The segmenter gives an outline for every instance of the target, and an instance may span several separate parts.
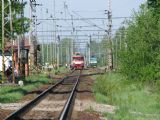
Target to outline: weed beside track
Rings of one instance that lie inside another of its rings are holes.
[[[104,103],[116,106],[117,108],[114,114],[112,113],[104,113],[104,117],[105,116],[110,120],[135,120],[139,119],[152,120],[159,120],[160,118],[160,102],[159,104],[160,98],[160,93],[158,85],[158,83],[146,83],[138,81],[132,81],[126,80],[126,78],[117,73],[107,73],[107,74],[100,76],[97,77],[93,87],[94,91],[94,95],[97,101],[101,103]]]

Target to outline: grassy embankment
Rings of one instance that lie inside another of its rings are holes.
[[[34,89],[43,84],[46,84],[51,80],[45,76],[47,75],[40,74],[38,75],[30,76],[25,79],[24,81],[24,85],[23,87],[17,86],[1,86],[0,91],[0,103],[7,103],[14,102],[20,99],[28,92]]]
[[[44,73],[42,74],[33,75],[28,77],[24,80],[24,86],[22,87],[18,86],[14,87],[16,86],[0,86],[0,103],[7,103],[14,102],[20,99],[28,92],[36,88],[41,85],[49,83],[52,80],[48,78],[47,75],[44,75],[47,74],[51,73],[56,75],[57,74],[61,71],[65,71],[65,72],[68,71],[68,69],[66,70],[66,68],[64,67],[60,67],[59,69],[50,71],[51,72],[45,72],[45,74]]]
[[[95,97],[98,102],[103,103],[110,104],[116,106],[117,108],[114,113],[104,113],[104,116],[109,120],[160,120],[160,81],[152,82],[145,82],[127,80],[126,78],[117,73],[106,73],[108,74],[102,76],[98,76],[93,88]]]

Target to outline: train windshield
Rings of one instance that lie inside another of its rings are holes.
[[[84,60],[84,58],[82,57],[73,57],[73,60],[77,61],[81,60]]]
[[[89,60],[93,61],[97,61],[97,58],[92,58]]]

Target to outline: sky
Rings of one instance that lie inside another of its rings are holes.
[[[101,20],[91,20],[73,21],[73,25],[78,32],[74,33],[74,35],[92,35],[94,40],[95,39],[102,39],[100,38],[104,36],[99,36],[105,34],[104,30],[105,30],[109,29],[107,28],[108,20],[107,22],[107,15],[105,14],[105,10],[108,10],[108,0],[55,0],[56,5],[55,10],[56,10],[55,15],[56,18],[62,18],[71,19],[71,15],[73,15],[73,19],[80,18],[106,18],[106,19]],[[112,14],[113,18],[116,17],[129,17],[132,15],[133,11],[138,11],[139,7],[139,5],[145,2],[147,0],[111,0],[111,4]],[[51,18],[51,16],[54,16],[54,0],[36,0],[38,4],[42,4],[42,6],[38,6],[37,9],[37,18],[39,19],[44,18],[42,19]],[[54,26],[53,21],[37,21],[41,24],[37,27],[39,29],[37,30],[49,31],[51,32],[48,32],[38,33],[39,36],[46,36],[44,37],[39,38],[40,42],[42,40],[52,41],[54,35],[53,30],[55,29]],[[56,25],[59,26],[55,28],[58,30],[72,30],[72,21],[70,20],[68,21],[56,21]],[[122,25],[121,23],[125,20],[123,19],[113,19],[113,27],[112,29],[117,29]],[[56,32],[57,35],[70,35],[73,33],[69,32]],[[82,37],[77,37],[76,40],[79,41],[83,39],[89,40],[89,37],[81,36]],[[26,16],[29,16],[29,4],[26,8],[25,13]],[[79,31],[77,30],[96,30],[94,31]],[[64,7],[64,3],[66,6],[68,7]],[[93,35],[99,35],[98,37]],[[79,27],[82,26],[84,27]],[[95,31],[98,30],[100,31]],[[114,30],[113,33],[115,32]]]
[[[108,17],[103,13],[105,13],[104,10],[108,10],[108,0],[55,0],[56,4],[56,17],[58,17],[63,14],[59,14],[62,13],[64,13],[64,3],[65,1],[71,14],[73,14],[72,12],[74,11],[84,17]],[[138,10],[140,4],[145,2],[147,0],[110,0],[112,1],[111,3],[112,13],[113,17],[128,17],[132,14],[133,10]],[[42,6],[37,7],[37,14],[40,19],[43,16],[44,18],[54,14],[53,12],[54,0],[36,0],[37,2],[38,3],[44,5]],[[48,10],[48,16],[45,14],[47,8]],[[26,14],[28,17],[29,15],[28,8]],[[30,0],[26,0],[28,1]],[[43,11],[43,15],[42,14]],[[119,19],[118,21],[120,21]]]

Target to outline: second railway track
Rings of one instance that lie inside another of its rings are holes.
[[[46,90],[39,95],[34,99],[27,104],[25,105],[21,108],[8,116],[5,120],[34,120],[32,119],[43,120],[45,119],[50,120],[62,120],[69,119],[71,115],[74,103],[75,96],[76,92],[76,89],[78,85],[80,76],[82,71],[79,70],[74,72],[71,74],[76,76],[67,76],[55,84],[51,86]]]

